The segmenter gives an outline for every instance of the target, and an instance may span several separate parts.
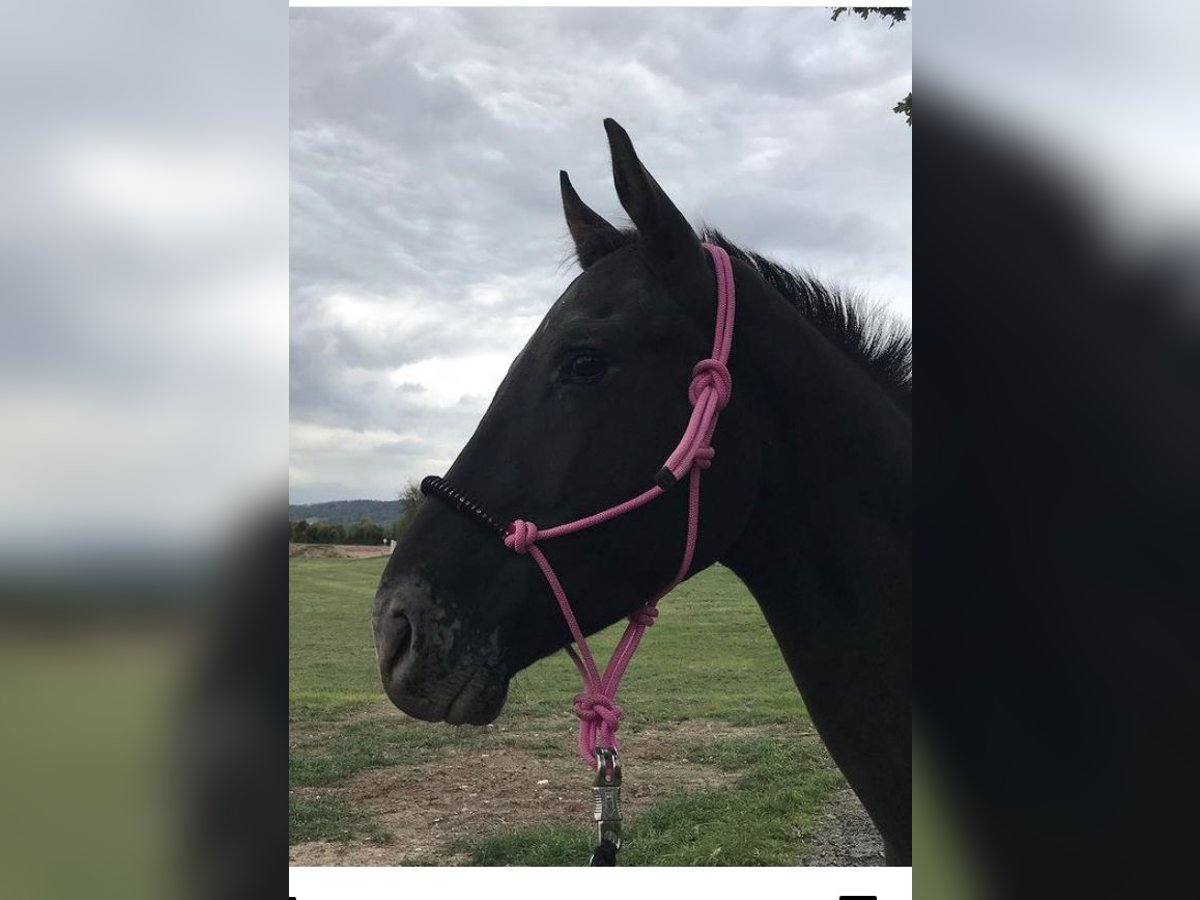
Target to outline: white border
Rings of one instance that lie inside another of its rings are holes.
[[[581,866],[577,868],[432,868],[290,867],[289,874],[289,896],[301,900],[342,900],[348,898],[412,897],[412,891],[429,890],[432,896],[478,896],[493,900],[552,900],[562,900],[566,891],[620,891],[621,900],[631,900],[640,896],[661,898],[685,896],[689,899],[745,897],[753,889],[785,889],[790,897],[835,900],[842,896],[873,896],[880,900],[912,900],[912,868],[893,867],[701,868],[622,868],[594,870]]]

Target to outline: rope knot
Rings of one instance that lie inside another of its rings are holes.
[[[715,449],[710,446],[706,445],[695,450],[694,463],[696,467],[702,470],[706,470],[711,467],[712,461],[716,454]]]
[[[586,723],[604,724],[610,734],[617,730],[621,713],[621,707],[610,698],[597,692],[585,691],[574,697],[573,705],[576,713],[580,720]]]
[[[693,407],[697,404],[703,391],[710,390],[715,392],[717,399],[717,410],[723,409],[729,401],[732,391],[732,379],[727,367],[717,359],[707,358],[697,363],[693,370],[693,379],[690,385],[688,395]]]
[[[505,546],[519,554],[526,554],[538,538],[538,528],[531,522],[518,519],[510,524],[503,539]]]
[[[659,613],[658,607],[648,604],[643,606],[630,615],[629,619],[631,623],[647,628],[653,625]]]

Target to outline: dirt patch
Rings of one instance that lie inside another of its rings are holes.
[[[799,866],[884,866],[884,847],[882,839],[856,795],[851,790],[843,790],[836,795],[830,810],[824,815],[816,833],[811,840],[811,850],[797,862]]]
[[[518,719],[489,732],[491,737],[483,746],[446,747],[444,757],[432,763],[362,771],[338,788],[297,789],[297,793],[340,797],[393,838],[387,843],[317,841],[298,844],[289,849],[289,864],[307,866],[386,866],[435,861],[446,866],[466,863],[466,858],[449,851],[456,843],[498,829],[538,826],[577,827],[590,821],[590,774],[577,755],[576,733],[569,723]],[[797,738],[819,740],[814,732],[799,732],[791,725],[734,726],[724,722],[703,720],[665,725],[650,725],[622,730],[623,755],[636,763],[636,773],[625,782],[621,801],[631,813],[654,806],[675,791],[705,791],[733,785],[740,774],[685,758],[683,747],[736,738]],[[883,842],[855,795],[848,790],[840,792],[811,839],[812,849],[796,864],[808,866],[883,866]],[[361,710],[353,718],[370,718],[373,710]]]
[[[434,859],[447,864],[464,863],[447,850],[459,839],[476,837],[489,830],[533,826],[577,826],[591,819],[590,774],[577,755],[575,731],[565,727],[556,734],[540,736],[554,745],[554,753],[544,756],[520,747],[480,749],[449,748],[445,757],[433,764],[360,772],[343,788],[335,791],[394,837],[388,845],[309,842],[290,847],[289,864],[353,866],[396,865],[408,860]],[[709,766],[685,761],[675,744],[715,736],[718,731],[752,735],[753,729],[732,729],[719,723],[688,723],[686,729],[655,727],[625,734],[623,744],[625,756],[637,759],[637,777],[624,782],[622,806],[632,813],[651,807],[676,790],[701,791],[732,785],[738,775]],[[336,793],[327,787],[319,790],[320,794]]]
[[[338,545],[324,544],[306,544],[288,543],[289,558],[329,558],[352,559],[387,556],[391,554],[393,548],[385,546]]]

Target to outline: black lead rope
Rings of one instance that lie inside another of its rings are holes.
[[[613,842],[606,838],[595,848],[589,862],[589,867],[615,867],[618,848]]]

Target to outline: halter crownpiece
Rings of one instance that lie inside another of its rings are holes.
[[[479,504],[438,476],[427,476],[420,484],[421,493],[444,501],[501,537],[504,545],[515,553],[531,556],[542,571],[564,615],[578,651],[566,648],[581,676],[584,690],[575,697],[574,707],[581,721],[579,748],[581,756],[591,766],[596,767],[595,749],[619,749],[616,734],[622,709],[614,702],[620,680],[643,634],[658,614],[656,603],[687,576],[692,562],[698,533],[701,472],[709,468],[716,453],[710,444],[720,411],[729,403],[733,384],[727,365],[733,337],[735,288],[730,258],[724,249],[708,243],[702,245],[714,261],[717,285],[717,311],[712,355],[696,363],[687,396],[694,409],[680,441],[655,477],[655,484],[634,498],[584,518],[545,529],[520,518],[504,527]],[[583,531],[646,505],[690,473],[689,510],[684,556],[676,576],[652,599],[630,616],[630,622],[604,672],[600,673],[561,584],[539,545],[547,540]]]

